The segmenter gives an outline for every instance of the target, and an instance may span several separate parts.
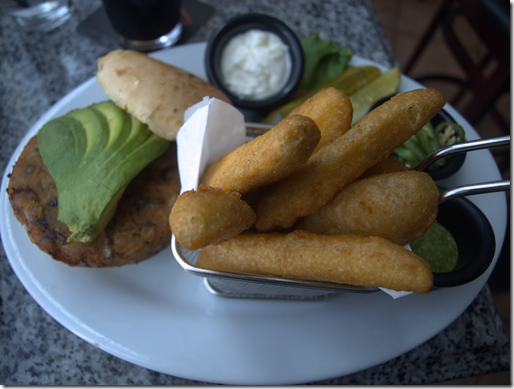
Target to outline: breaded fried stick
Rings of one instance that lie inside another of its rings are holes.
[[[169,223],[172,233],[180,244],[190,250],[195,250],[211,244],[215,244],[221,241],[235,236],[251,226],[255,220],[255,215],[250,206],[240,199],[241,195],[235,191],[225,192],[218,188],[207,187],[201,185],[197,191],[193,190],[182,193],[177,199],[169,216]]]
[[[318,127],[321,133],[321,138],[313,153],[313,155],[323,146],[331,142],[349,130],[352,122],[353,108],[350,100],[343,92],[333,87],[329,87],[322,90],[317,93],[304,102],[285,117],[289,117],[296,114],[312,118]]]
[[[377,237],[364,237],[346,234],[336,235],[319,235],[304,231],[296,231],[287,234],[277,233],[255,233],[243,234],[214,246],[203,248],[199,255],[197,266],[208,269],[228,272],[301,278],[368,287],[381,287],[398,291],[405,291],[426,294],[432,289],[433,276],[429,266],[425,260],[408,250],[385,239]]]
[[[328,202],[342,188],[359,177],[366,170],[390,154],[395,147],[403,143],[422,128],[445,104],[445,100],[441,93],[435,89],[419,89],[412,91],[398,94],[387,102],[373,110],[346,133],[324,147],[304,164],[288,176],[268,186],[259,196],[252,206],[257,216],[255,226],[258,232],[268,232],[278,229],[289,229],[298,218],[312,214]]]
[[[298,220],[292,228],[306,230],[314,233],[327,235],[340,234],[353,234],[363,236],[379,236],[402,246],[423,236],[430,226],[435,222],[438,211],[439,192],[436,184],[428,173],[416,171],[406,171],[376,175],[368,178],[355,181],[343,188],[330,202],[314,213]]]
[[[201,180],[201,184],[220,188],[224,190],[236,190],[242,194],[271,183],[291,173],[309,158],[320,139],[320,132],[314,121],[306,116],[294,115],[283,120],[266,133],[243,145],[215,161],[206,168]]]

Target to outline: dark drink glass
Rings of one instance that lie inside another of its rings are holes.
[[[150,51],[165,48],[174,45],[180,38],[182,31],[182,26],[180,20],[181,0],[103,0],[103,4],[112,25],[121,44],[126,48],[141,51]]]

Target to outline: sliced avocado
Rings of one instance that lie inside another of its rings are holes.
[[[91,241],[107,224],[114,214],[117,204],[129,182],[145,167],[152,161],[164,153],[170,143],[154,134],[146,126],[110,101],[96,104],[86,108],[73,111],[44,125],[37,135],[39,150],[45,164],[56,183],[58,198],[58,220],[66,224],[72,233],[68,239],[83,242]]]

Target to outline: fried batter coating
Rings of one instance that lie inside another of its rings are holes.
[[[409,170],[407,166],[402,162],[393,158],[388,157],[380,161],[376,164],[365,171],[362,175],[358,177],[358,180],[370,177],[376,175],[395,172],[405,171]]]
[[[353,108],[350,100],[343,92],[333,87],[329,87],[322,90],[314,95],[288,114],[287,117],[297,114],[312,118],[318,127],[321,133],[321,138],[313,153],[314,154],[322,147],[326,144],[331,142],[349,130],[352,122]]]
[[[320,131],[313,120],[304,116],[294,115],[283,120],[266,133],[243,145],[215,161],[206,168],[200,183],[204,185],[221,188],[226,191],[235,190],[242,194],[271,183],[289,174],[309,158],[320,139]]]
[[[137,176],[129,184],[118,204],[115,214],[104,230],[91,242],[86,243],[76,242],[66,242],[71,233],[64,223],[57,221],[58,199],[55,183],[43,162],[37,147],[37,139],[35,135],[26,145],[12,171],[7,191],[15,216],[25,228],[30,238],[41,250],[54,258],[71,266],[86,267],[115,267],[139,262],[149,258],[168,246],[171,238],[171,233],[168,223],[168,216],[172,206],[180,191],[180,184],[177,163],[175,142],[171,142],[167,152],[152,162]]]
[[[298,218],[312,214],[326,204],[343,187],[356,179],[368,169],[390,154],[395,147],[403,143],[422,128],[445,104],[445,100],[441,93],[435,89],[419,89],[410,92],[400,93],[372,111],[347,132],[324,147],[290,175],[266,187],[253,205],[257,218],[255,225],[258,232],[268,232],[279,229],[289,229]]]
[[[304,231],[296,231],[287,234],[277,233],[255,233],[243,234],[214,246],[203,248],[199,255],[197,266],[204,268],[227,272],[277,276],[326,281],[337,283],[370,287],[381,287],[398,291],[406,291],[425,294],[432,290],[433,276],[429,266],[425,260],[408,250],[385,239],[377,237],[364,237],[346,234],[336,235],[319,235]]]
[[[235,191],[225,191],[221,189],[200,185],[198,191],[192,190],[182,193],[176,201],[169,216],[169,224],[173,234],[181,245],[190,250],[195,250],[233,237],[252,226],[255,220],[255,214],[249,205],[241,199],[241,194]]]
[[[402,246],[423,236],[430,226],[435,222],[438,211],[439,192],[436,184],[428,173],[413,171],[404,171],[377,175],[364,179],[360,179],[346,186],[326,205],[314,213],[297,221],[293,227],[294,229],[307,230],[314,233],[330,235],[337,234],[353,234],[363,236],[379,236]]]

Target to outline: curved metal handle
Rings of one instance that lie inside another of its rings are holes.
[[[441,158],[460,153],[494,147],[504,146],[510,144],[510,135],[504,136],[478,140],[465,142],[447,146],[445,146],[435,151],[428,155],[411,170],[416,170],[421,171],[436,161]]]
[[[250,122],[246,122],[245,125],[247,134],[250,135],[258,136],[263,134],[270,130],[274,126],[267,124],[258,123]]]
[[[439,203],[443,203],[441,202],[458,197],[478,194],[489,193],[493,192],[506,191],[510,190],[510,180],[501,180],[487,183],[473,184],[451,189],[445,190],[440,192],[439,199]]]

